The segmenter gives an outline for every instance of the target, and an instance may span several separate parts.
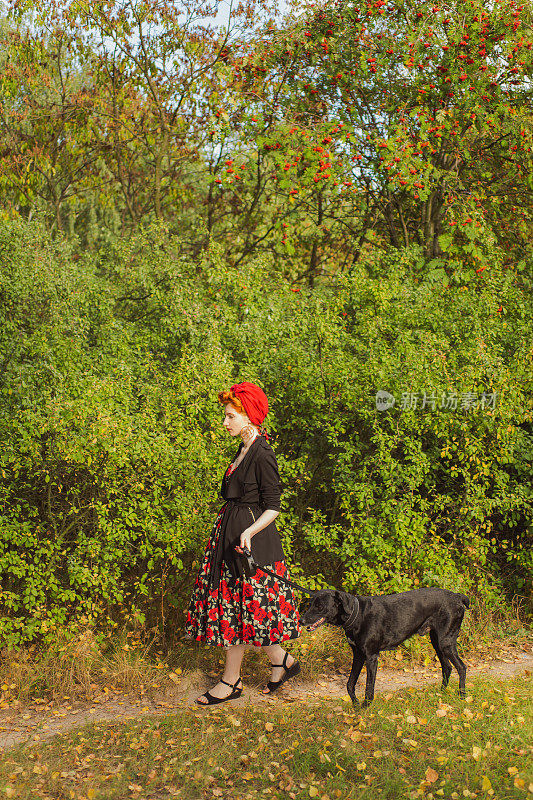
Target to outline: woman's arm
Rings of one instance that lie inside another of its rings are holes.
[[[260,504],[265,509],[259,518],[241,533],[240,547],[235,550],[241,553],[244,546],[251,550],[251,538],[269,525],[279,515],[281,494],[278,467],[276,459],[272,449],[262,450],[255,463],[255,472],[260,498]]]
[[[251,549],[251,538],[265,528],[272,522],[274,521],[279,514],[279,512],[272,509],[266,509],[254,523],[242,532],[240,539],[240,546],[235,547],[236,552],[242,554],[244,548]]]

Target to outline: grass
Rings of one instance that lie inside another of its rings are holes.
[[[458,698],[456,682],[446,693],[435,688],[413,689],[378,697],[369,709],[355,710],[349,702],[333,700],[241,707],[217,706],[212,709],[186,708],[163,718],[147,717],[126,723],[94,724],[38,745],[22,746],[4,755],[0,762],[0,797],[30,800],[163,800],[174,797],[190,800],[272,798],[346,800],[370,798],[416,798],[458,800],[465,798],[491,798],[498,800],[527,797],[533,790],[532,708],[533,680],[529,676],[501,682],[484,679],[467,682],[467,700]]]

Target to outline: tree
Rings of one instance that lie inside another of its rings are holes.
[[[235,71],[244,93],[253,101],[253,117],[249,117],[249,131],[259,106],[262,111],[258,141],[274,158],[278,173],[277,185],[292,223],[283,238],[287,248],[300,237],[300,203],[306,204],[309,217],[316,219],[316,235],[307,258],[311,275],[327,262],[328,248],[342,248],[357,260],[363,242],[376,233],[380,244],[403,248],[417,242],[425,258],[439,268],[454,253],[484,269],[483,258],[491,244],[515,264],[528,252],[531,227],[531,47],[531,8],[506,0],[489,9],[481,1],[440,3],[424,8],[411,0],[370,2],[338,4],[308,13],[307,18],[281,30],[272,30],[257,46],[254,60],[243,54],[235,60]],[[514,209],[512,222],[502,222],[501,215]]]

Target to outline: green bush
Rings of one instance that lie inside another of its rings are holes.
[[[416,276],[417,249],[367,254],[361,266],[309,289],[293,290],[261,259],[243,272],[227,267],[214,246],[195,263],[181,256],[179,243],[157,226],[91,255],[78,257],[65,241],[52,242],[39,222],[4,222],[0,230],[1,353],[0,562],[0,637],[9,645],[53,639],[58,628],[83,619],[96,624],[102,635],[118,624],[158,625],[169,633],[179,629],[195,571],[212,524],[220,477],[237,443],[225,439],[215,393],[237,380],[252,379],[262,384],[273,403],[270,418],[285,489],[280,529],[293,574],[312,587],[334,584],[359,593],[393,591],[434,583],[468,592],[496,608],[515,594],[527,597],[533,564],[528,539],[532,514],[532,304],[530,292],[496,264],[474,280],[451,279],[449,286]],[[458,396],[497,392],[495,408],[440,409],[441,394]],[[402,392],[419,398],[434,393],[437,408],[400,408]],[[393,393],[397,404],[384,412],[376,409],[375,396],[379,389]]]

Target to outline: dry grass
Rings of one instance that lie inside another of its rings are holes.
[[[125,643],[123,636],[117,639],[110,648],[101,646],[94,630],[88,627],[71,638],[63,634],[58,640],[48,647],[38,650],[33,647],[0,653],[0,681],[2,692],[0,701],[15,698],[22,702],[38,695],[55,701],[66,698],[90,701],[106,687],[123,692],[134,692],[158,675],[159,671],[152,655],[149,655],[150,646],[134,646]]]

